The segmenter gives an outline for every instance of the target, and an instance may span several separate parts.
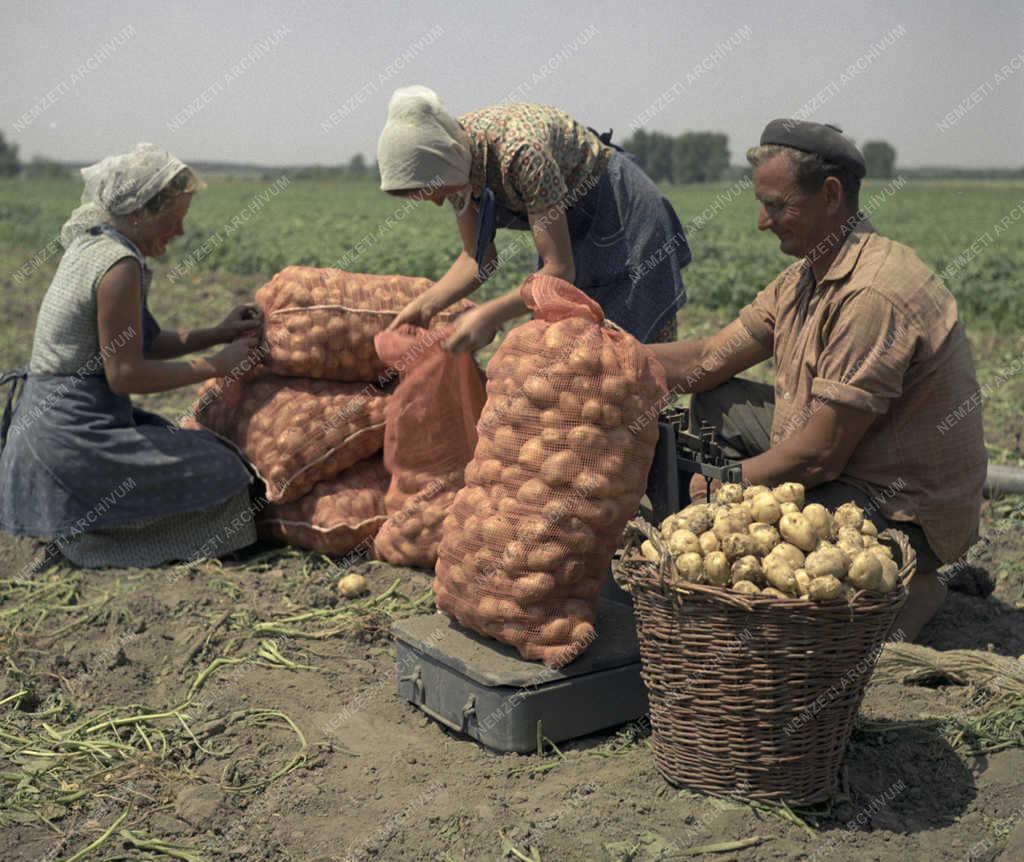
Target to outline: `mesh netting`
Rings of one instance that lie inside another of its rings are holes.
[[[318,481],[335,477],[343,470],[380,450],[383,443],[386,394],[369,384],[287,378],[268,376],[248,382],[223,378],[208,381],[201,386],[193,413],[199,424],[235,444],[266,483],[268,501],[287,502],[303,497]]]
[[[600,306],[568,283],[550,276],[533,276],[523,284],[522,295],[535,318],[510,332],[488,366],[487,400],[477,427],[479,437],[472,461],[465,470],[465,483],[445,520],[434,585],[437,606],[466,627],[514,646],[523,657],[558,667],[579,656],[593,640],[599,591],[627,520],[635,513],[644,491],[658,433],[657,412],[666,394],[663,370],[648,349],[631,336],[606,324]]]
[[[396,564],[433,568],[436,561],[442,523],[463,483],[463,473],[477,443],[476,426],[485,398],[484,387],[474,360],[469,353],[454,355],[441,346],[451,327],[431,331],[405,325],[396,330],[379,334],[374,341],[381,361],[400,372],[400,382],[389,399],[385,415],[384,461],[392,477],[386,500],[388,519],[376,537],[375,550],[377,557]]]
[[[370,458],[357,463],[335,478],[318,482],[306,495],[292,502],[268,505],[262,512],[258,522],[260,533],[294,545],[330,554],[343,555],[357,548],[368,549],[369,543],[386,518],[384,502],[389,476],[380,458]]]
[[[406,276],[351,273],[338,269],[292,266],[284,269],[256,292],[255,300],[264,312],[264,342],[269,353],[266,364],[271,373],[288,376],[350,381],[375,381],[387,371],[375,352],[374,339],[410,301],[433,285],[428,279]],[[440,326],[474,304],[462,299],[437,317],[431,325]]]

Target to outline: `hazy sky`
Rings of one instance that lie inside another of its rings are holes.
[[[183,158],[283,164],[344,162],[357,151],[372,157],[393,88],[419,82],[438,90],[453,115],[512,97],[557,105],[590,126],[615,129],[620,140],[634,124],[671,133],[707,129],[727,132],[735,163],[772,117],[793,115],[840,124],[855,140],[888,139],[902,165],[1019,166],[1024,164],[1024,4],[1019,0],[894,0],[890,2],[688,2],[425,0],[414,2],[177,2],[4,0],[0,36],[0,132],[20,145],[23,159],[36,154],[63,160],[91,160],[149,139]]]

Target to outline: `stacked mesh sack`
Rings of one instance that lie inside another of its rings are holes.
[[[658,435],[657,412],[667,396],[663,369],[647,347],[605,320],[600,306],[567,282],[549,276],[531,276],[520,290],[535,318],[511,331],[487,366],[487,399],[477,427],[478,441],[450,513],[444,520],[434,585],[437,607],[466,627],[515,647],[522,657],[558,668],[581,655],[595,638],[598,596],[626,522],[635,514],[643,494]]]
[[[431,286],[430,280],[405,276],[360,274],[341,270],[294,266],[284,269],[256,292],[255,301],[263,313],[263,365],[232,377],[214,379],[201,385],[190,425],[207,428],[235,446],[266,484],[267,505],[260,510],[257,522],[262,535],[339,556],[357,549],[368,550],[387,517],[385,497],[391,480],[381,457],[389,389],[397,375],[375,353],[374,340],[406,304]],[[472,304],[462,301],[436,320],[437,327]]]

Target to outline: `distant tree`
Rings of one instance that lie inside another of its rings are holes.
[[[887,142],[882,140],[865,142],[862,149],[866,165],[866,175],[870,178],[892,178],[894,174],[894,169],[896,158],[896,150]]]
[[[6,142],[1,132],[0,135],[0,176],[13,176],[20,172],[20,163],[18,159],[18,148],[16,144]]]
[[[347,171],[349,175],[355,178],[363,178],[367,175],[368,170],[365,158],[361,153],[356,153],[349,162]]]
[[[24,165],[24,171],[27,177],[32,178],[66,178],[70,174],[59,162],[37,155]]]
[[[654,182],[672,181],[673,136],[657,132],[650,132],[648,139],[648,155],[646,172]]]
[[[632,136],[626,139],[622,144],[623,149],[634,155],[639,166],[646,172],[648,171],[648,134],[642,129],[637,129]]]
[[[675,138],[672,156],[672,178],[675,183],[699,183],[717,181],[729,167],[730,153],[728,147],[728,138],[725,134],[712,132],[688,132]]]

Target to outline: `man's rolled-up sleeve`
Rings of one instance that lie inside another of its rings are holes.
[[[812,395],[821,399],[879,415],[888,411],[890,402],[902,395],[904,377],[916,351],[919,339],[916,330],[889,300],[874,291],[864,291],[851,298],[840,308],[827,336],[827,342],[818,358],[816,375],[812,382]]]
[[[755,340],[770,352],[774,353],[774,337],[780,276],[759,292],[751,303],[741,309],[739,313],[739,320]]]

